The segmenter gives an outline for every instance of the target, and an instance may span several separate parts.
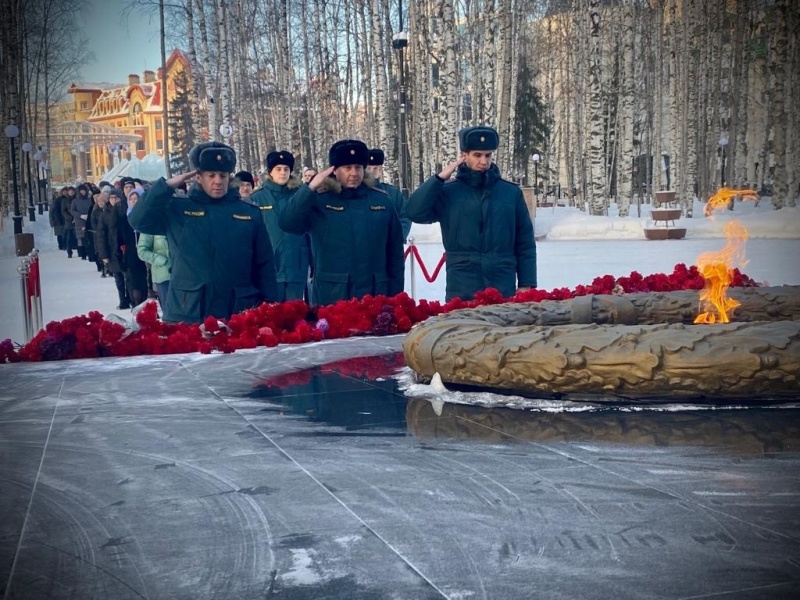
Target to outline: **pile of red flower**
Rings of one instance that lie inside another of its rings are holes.
[[[544,300],[563,300],[590,294],[610,294],[703,289],[704,279],[696,268],[678,264],[671,275],[659,274],[643,276],[637,272],[618,278],[608,275],[596,278],[589,286],[579,285],[573,290],[562,288],[549,291],[533,289],[505,298],[493,288],[479,292],[473,301],[454,299],[444,304],[422,300],[416,302],[403,292],[393,297],[369,296],[315,308],[302,301],[266,303],[233,316],[224,322],[210,316],[201,325],[166,323],[158,319],[156,302],[147,303],[136,315],[134,328],[104,319],[103,315],[95,311],[58,322],[51,322],[26,345],[17,349],[10,340],[0,341],[0,363],[24,361],[43,361],[110,356],[153,355],[198,352],[204,353],[219,352],[229,353],[239,349],[290,344],[367,335],[377,336],[408,332],[413,325],[430,317],[454,310],[508,302],[536,302]],[[735,268],[731,285],[735,287],[753,287],[758,284]]]

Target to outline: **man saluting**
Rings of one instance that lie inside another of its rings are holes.
[[[232,148],[220,142],[205,142],[194,147],[188,154],[192,171],[167,179],[162,178],[139,200],[129,216],[130,224],[140,232],[155,235],[166,235],[172,262],[172,271],[164,317],[168,321],[201,323],[206,317],[229,318],[232,314],[278,298],[273,250],[258,207],[240,198],[237,189],[230,186],[230,175],[236,164],[236,155]],[[175,191],[183,183],[192,179],[195,184],[187,196],[176,196]]]
[[[457,160],[444,167],[441,172],[425,181],[409,198],[405,212],[413,222],[424,223],[440,222],[446,257],[446,298],[472,299],[476,293],[488,287],[496,288],[507,298],[519,290],[537,286],[536,249],[532,223],[520,187],[502,179],[498,168],[493,162],[493,152],[499,147],[498,133],[491,127],[475,126],[459,131],[460,154]],[[454,172],[456,178],[449,182]]]

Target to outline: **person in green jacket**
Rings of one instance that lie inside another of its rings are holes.
[[[295,160],[293,154],[285,150],[271,152],[267,155],[266,162],[267,176],[261,188],[250,196],[250,200],[259,207],[269,234],[275,256],[279,301],[305,299],[309,270],[309,244],[307,236],[288,233],[282,230],[278,223],[278,214],[301,185],[300,181],[292,176]]]
[[[163,310],[168,297],[169,282],[171,278],[171,266],[168,242],[166,236],[140,233],[137,242],[137,253],[140,259],[149,264],[152,281],[156,289],[159,301]]]
[[[502,179],[499,169],[493,162],[493,152],[499,147],[499,136],[492,127],[474,126],[459,131],[460,153],[458,159],[427,180],[410,195],[406,210],[412,221],[420,223],[439,222],[446,255],[446,298],[472,299],[477,292],[490,287],[496,288],[507,298],[516,292],[537,286],[536,249],[532,223],[521,190],[517,185]]]
[[[199,144],[190,150],[189,159],[192,170],[168,179],[160,178],[138,202],[128,217],[131,226],[142,233],[167,236],[172,269],[167,301],[163,313],[165,321],[198,323],[210,316],[227,319],[232,315],[266,301],[273,302],[278,299],[273,250],[258,207],[241,199],[236,189],[229,186],[231,173],[236,165],[236,155],[232,148],[220,142],[213,141]],[[192,179],[196,183],[185,197],[175,193],[180,184]]]
[[[385,154],[382,149],[378,148],[369,149],[369,163],[366,169],[380,188],[387,192],[397,212],[400,219],[403,233],[403,241],[406,242],[412,224],[411,220],[407,217],[405,208],[406,200],[403,196],[401,190],[395,186],[382,181],[385,158]]]
[[[360,140],[339,140],[329,150],[329,167],[319,173],[307,184],[302,185],[279,213],[279,225],[285,231],[297,234],[310,233],[312,248],[313,275],[311,290],[312,304],[324,305],[367,295],[396,295],[404,289],[404,269],[402,231],[398,215],[386,192],[376,187],[370,178],[365,178],[365,168],[368,163],[368,147]]]

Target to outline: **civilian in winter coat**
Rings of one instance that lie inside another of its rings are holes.
[[[281,229],[278,222],[278,214],[300,186],[300,181],[290,176],[294,166],[294,157],[289,151],[276,151],[268,154],[266,161],[268,175],[262,187],[250,196],[250,200],[259,207],[270,238],[275,257],[278,292],[278,301],[305,299],[309,268],[309,248],[307,236],[288,233]]]
[[[279,213],[279,225],[285,231],[297,234],[310,233],[312,248],[313,272],[311,299],[313,304],[324,305],[360,297],[367,294],[391,296],[403,291],[404,281],[403,238],[399,217],[386,192],[374,187],[370,179],[365,179],[365,167],[368,162],[368,149],[363,142],[356,140],[341,140],[333,145],[329,152],[330,167],[319,173],[306,185],[301,186]]]
[[[98,246],[98,239],[100,235],[100,225],[98,220],[101,215],[104,208],[108,205],[109,195],[111,188],[110,186],[105,186],[100,193],[94,196],[94,206],[89,215],[88,224],[88,229],[91,233],[93,239],[95,260],[98,270],[103,278],[107,277],[108,273],[107,269],[99,253]]]
[[[425,223],[440,222],[443,243],[446,253],[446,300],[456,297],[471,299],[477,292],[489,287],[497,288],[506,298],[521,290],[537,286],[536,249],[531,220],[519,186],[501,179],[499,168],[492,162],[492,154],[499,144],[497,132],[489,127],[477,126],[464,129],[459,133],[461,152],[459,158],[422,184],[410,197],[407,206],[407,213],[414,222]],[[448,181],[455,171],[455,181]]]
[[[87,250],[87,224],[90,211],[94,202],[90,194],[90,190],[88,186],[84,184],[80,184],[77,188],[77,194],[72,200],[69,209],[70,214],[72,217],[77,245],[77,250],[78,254],[83,261],[89,258]]]
[[[61,205],[61,213],[63,221],[64,233],[64,243],[68,258],[72,258],[75,249],[77,245],[75,234],[75,228],[74,219],[71,212],[71,205],[73,200],[76,196],[76,189],[70,185],[65,188],[67,193],[65,198]]]
[[[137,252],[140,259],[150,265],[150,269],[152,281],[155,286],[163,310],[168,298],[168,292],[171,275],[171,266],[168,242],[166,236],[140,233],[138,237]]]
[[[129,200],[134,194],[130,193],[128,197],[115,205],[118,215],[118,235],[123,254],[124,273],[127,292],[132,307],[138,306],[148,298],[147,269],[146,263],[139,258],[137,251],[137,244],[138,234],[131,225],[128,218],[129,209],[128,204]]]
[[[130,222],[139,232],[167,237],[172,265],[172,271],[164,317],[166,321],[201,322],[208,316],[227,319],[232,315],[266,301],[271,302],[277,299],[274,257],[268,234],[258,207],[241,199],[236,189],[228,187],[236,162],[236,156],[232,148],[219,142],[205,142],[193,147],[189,156],[192,171],[165,180],[160,178],[137,204],[130,215]],[[177,196],[174,191],[183,182],[195,178],[195,185],[187,196]]]
[[[92,219],[95,223],[95,241],[97,253],[105,266],[106,272],[114,277],[116,287],[118,292],[119,302],[117,309],[130,309],[130,300],[127,293],[124,274],[125,268],[120,233],[118,229],[120,211],[115,207],[123,204],[124,194],[119,188],[111,190],[109,194],[109,204],[99,202],[92,215]]]
[[[59,250],[66,250],[64,236],[64,216],[62,213],[62,206],[67,196],[66,188],[62,188],[58,195],[54,196],[49,211],[49,222],[54,231],[57,241]]]

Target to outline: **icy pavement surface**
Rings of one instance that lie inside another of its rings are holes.
[[[795,405],[637,408],[512,398],[417,384],[402,363],[400,336],[243,351],[230,355],[181,355],[0,366],[0,594],[3,598],[174,599],[490,599],[800,598],[800,409]]]

